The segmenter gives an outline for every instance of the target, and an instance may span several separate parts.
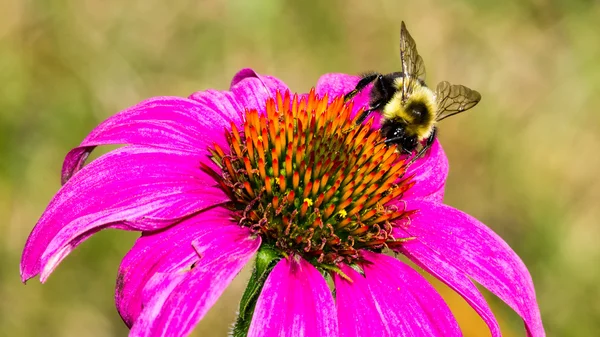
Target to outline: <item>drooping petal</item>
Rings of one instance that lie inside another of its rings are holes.
[[[268,90],[268,97],[275,97],[277,90],[283,93],[288,90],[289,90],[286,84],[280,80],[274,77],[266,75],[260,75],[253,70],[254,69],[246,68],[241,70],[234,76],[230,85],[231,89],[236,88],[241,85],[244,85],[243,81],[250,81],[262,84],[262,87]]]
[[[237,125],[240,125],[244,118],[246,109],[251,110],[256,110],[264,113],[266,100],[269,98],[275,98],[277,90],[283,93],[288,90],[287,86],[281,81],[274,77],[261,75],[257,74],[254,70],[246,68],[239,71],[232,79],[230,91],[221,91],[211,90],[195,92],[189,98],[197,101],[213,110],[217,111],[226,116]]]
[[[223,129],[230,126],[230,116],[212,108],[212,105],[202,104],[194,100],[176,97],[156,97],[144,101],[109,118],[96,127],[82,142],[79,146],[70,151],[65,158],[62,171],[62,181],[63,185],[75,173],[80,170],[89,154],[96,146],[112,144],[127,144],[153,146],[190,152],[196,155],[206,154],[206,148],[222,137],[215,137],[215,134],[223,135]],[[223,99],[216,96],[214,100]],[[214,106],[217,102],[212,102]]]
[[[513,250],[496,234],[483,224],[474,218],[449,206],[426,200],[407,200],[407,210],[418,210],[411,217],[411,221],[404,228],[405,233],[398,233],[397,237],[408,236],[414,236],[417,240],[440,256],[457,269],[463,272],[485,287],[505,302],[522,317],[525,323],[529,336],[545,336],[532,280],[527,268]],[[411,244],[407,243],[404,247],[408,253],[412,253]],[[420,263],[427,266],[428,260],[419,260]],[[419,256],[418,251],[413,254],[414,259]],[[429,269],[436,268],[432,264]]]
[[[322,76],[318,80],[315,88],[317,94],[322,97],[326,94],[330,97],[330,101],[337,97],[345,95],[354,90],[361,77],[339,73],[330,73]],[[352,99],[353,107],[351,117],[354,117],[359,109],[368,109],[370,100],[370,91],[373,85],[368,85]],[[378,128],[380,126],[379,122],[380,119],[376,112],[372,114],[375,115],[375,122],[373,126],[374,128]]]
[[[119,270],[115,292],[115,300],[118,311],[126,324],[131,327],[139,315],[142,309],[142,291],[151,277],[156,274],[188,269],[193,265],[197,264],[200,258],[192,245],[193,240],[205,232],[217,229],[221,227],[234,224],[229,220],[230,214],[225,208],[216,207],[197,214],[180,222],[164,230],[156,232],[147,232],[142,235],[122,260]]]
[[[97,159],[85,167],[59,190],[38,222],[27,240],[21,263],[21,279],[26,280],[43,271],[42,282],[63,258],[78,244],[95,232],[104,228],[115,228],[147,231],[163,228],[183,217],[228,200],[227,196],[219,189],[214,186],[214,181],[198,167],[198,158],[181,151],[133,146],[128,146],[113,151]]]
[[[338,328],[333,297],[324,278],[315,267],[302,258],[291,257],[280,260],[268,277],[257,302],[248,335],[252,337],[338,336]]]
[[[266,102],[268,98],[275,98],[278,90],[284,93],[289,90],[285,84],[276,78],[269,76],[264,76],[257,74],[254,70],[246,68],[239,71],[232,80],[230,90],[234,94],[241,106],[251,110],[254,109],[262,113],[266,112]]]
[[[431,147],[424,156],[418,159],[407,168],[406,176],[412,176],[411,181],[415,183],[411,188],[404,193],[402,199],[425,199],[440,202],[443,200],[445,185],[449,169],[448,159],[439,141],[435,139]]]
[[[501,337],[501,332],[497,321],[487,302],[481,293],[472,281],[464,273],[445,261],[443,256],[438,255],[438,253],[430,249],[417,240],[412,240],[400,247],[397,251],[403,254],[420,267],[443,282],[462,296],[481,317],[488,326],[490,330],[492,337]]]
[[[340,336],[462,336],[460,329],[450,310],[442,298],[432,286],[418,273],[400,261],[383,254],[365,252],[363,255],[368,263],[363,264],[364,276],[347,267],[342,270],[353,280],[350,282],[336,275],[335,280],[338,305],[338,315],[340,327]]]
[[[143,309],[135,321],[130,333],[131,337],[148,336],[187,336],[204,316],[243,267],[258,249],[261,242],[260,237],[253,237],[248,228],[241,227],[236,224],[216,226],[199,233],[192,244],[199,258],[193,268],[167,270],[153,274],[146,284],[142,292],[142,301]],[[173,255],[168,259],[177,257]]]

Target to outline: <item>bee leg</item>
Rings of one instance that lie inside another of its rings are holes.
[[[383,74],[374,74],[369,76],[371,77],[376,76],[376,78],[370,82],[375,81],[374,85],[378,90],[382,98],[370,103],[370,107],[361,114],[356,120],[356,124],[360,124],[368,117],[371,112],[381,109],[385,104],[388,100],[389,94],[383,82]]]
[[[382,76],[383,75],[376,73],[372,73],[374,74],[368,74],[362,77],[360,81],[357,84],[355,88],[344,96],[344,100],[345,102],[352,98],[358,93],[363,90],[366,86],[373,82],[377,78]]]
[[[368,109],[362,112],[356,120],[355,123],[358,124],[362,124],[367,117],[374,111],[378,110],[383,105],[383,101],[380,101]]]
[[[426,152],[426,151],[430,149],[435,139],[437,131],[434,127],[430,135],[427,139],[425,144],[422,148],[411,160],[408,165],[410,165],[423,156]]]
[[[437,129],[434,127],[431,133],[426,142],[425,146],[420,150],[418,156],[416,157],[420,157],[425,154],[426,151],[430,149],[435,139],[437,133]]]

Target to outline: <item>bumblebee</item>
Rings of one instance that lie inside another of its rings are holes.
[[[372,83],[369,106],[356,120],[356,124],[361,124],[372,112],[376,111],[382,114],[381,132],[386,139],[385,144],[396,144],[402,153],[411,154],[421,145],[420,150],[414,158],[420,157],[432,144],[436,135],[436,123],[444,119],[474,107],[481,100],[481,95],[476,91],[461,85],[453,85],[445,81],[439,83],[434,91],[425,85],[425,69],[422,57],[418,54],[415,42],[402,21],[400,39],[400,57],[403,71],[388,74],[370,73],[363,75],[353,90],[345,95],[344,100],[348,101]]]

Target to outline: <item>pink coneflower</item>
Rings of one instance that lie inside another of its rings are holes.
[[[458,324],[442,298],[420,274],[399,260],[382,253],[385,248],[401,254],[458,292],[483,317],[493,336],[501,336],[497,321],[472,279],[502,299],[523,318],[528,336],[545,336],[530,275],[520,259],[503,240],[476,219],[441,202],[449,164],[438,141],[427,154],[410,165],[393,147],[386,147],[372,119],[360,126],[352,123],[357,111],[368,104],[367,93],[355,98],[353,104],[344,103],[342,97],[356,85],[358,77],[338,74],[324,75],[310,94],[290,95],[284,83],[245,68],[233,78],[230,91],[206,91],[193,94],[190,98],[166,97],[151,98],[106,120],[66,156],[62,176],[64,184],[43,214],[26,243],[21,264],[21,276],[24,281],[40,273],[42,283],[75,246],[105,227],[143,232],[122,262],[116,284],[116,305],[125,323],[131,328],[130,336],[187,336],[246,263],[258,253],[257,265],[243,299],[233,335],[237,336],[460,336]],[[85,159],[96,145],[127,144],[83,166]],[[328,286],[326,277],[334,280],[335,296]]]

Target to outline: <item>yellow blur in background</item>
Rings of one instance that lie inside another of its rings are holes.
[[[60,184],[60,169],[64,155],[103,119],[148,97],[163,95],[188,96],[191,92],[210,88],[226,89],[234,73],[245,66],[284,80],[293,91],[307,92],[321,74],[329,72],[359,73],[373,69],[385,73],[400,70],[398,43],[401,19],[405,21],[424,59],[430,86],[444,79],[479,90],[484,99],[475,109],[442,122],[439,135],[452,165],[447,185],[446,203],[472,214],[502,236],[522,258],[532,274],[548,336],[593,336],[600,328],[600,271],[599,267],[600,171],[600,5],[597,1],[571,0],[446,1],[428,0],[407,4],[400,1],[191,1],[9,0],[0,5],[0,273],[0,336],[125,336],[127,332],[114,307],[113,296],[117,267],[138,234],[113,231],[102,231],[74,251],[42,286],[36,278],[23,285],[19,279],[19,258],[27,236]],[[196,329],[195,336],[225,336],[230,329],[249,270],[239,276]],[[488,336],[486,326],[459,296],[435,282],[452,307],[466,336]],[[525,336],[520,318],[497,298],[486,293],[506,336]]]

